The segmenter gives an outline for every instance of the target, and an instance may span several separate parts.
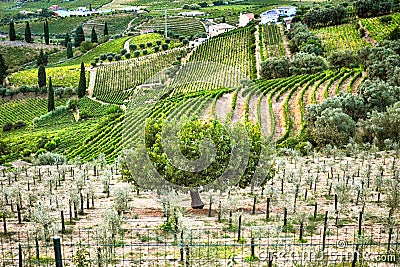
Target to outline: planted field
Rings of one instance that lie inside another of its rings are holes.
[[[24,42],[14,42],[4,41],[0,43],[0,54],[2,55],[10,69],[16,69],[22,65],[36,60],[40,52],[40,49],[43,48],[44,52],[47,53],[55,52],[61,49],[60,47],[52,46],[43,46],[32,44],[28,44]]]
[[[58,87],[70,87],[74,88],[78,86],[80,71],[80,66],[76,65],[75,66],[61,67],[52,67],[46,68],[46,73],[47,77],[52,77],[53,86]],[[11,74],[8,78],[11,85],[15,87],[18,87],[22,85],[38,85],[38,69],[34,68],[34,69],[25,70],[21,71]],[[89,77],[88,71],[86,75],[88,81]]]
[[[342,51],[349,50],[356,51],[366,46],[371,45],[359,36],[355,23],[351,24],[347,24],[322,28],[313,31],[322,39],[324,47],[328,54],[335,51]]]
[[[255,39],[252,28],[245,28],[234,30],[210,39],[195,49],[193,53],[189,58],[189,62],[211,62],[221,64],[238,69],[239,72],[245,75],[249,78],[254,78],[256,74],[255,57],[254,48],[255,50]]]
[[[75,58],[73,58],[64,62],[59,65],[62,66],[70,66],[79,64],[83,62],[88,65],[97,57],[101,57],[99,56],[103,54],[114,53],[119,54],[122,48],[123,50],[125,42],[131,37],[123,37],[121,38],[115,39],[99,45],[82,55]]]
[[[109,35],[114,35],[123,33],[127,29],[128,25],[137,15],[131,14],[127,14],[121,13],[123,14],[110,14],[99,16],[92,17],[83,23],[83,28],[86,35],[90,36],[92,28],[94,27],[98,36],[103,36],[105,22],[107,22],[108,27]]]
[[[202,23],[198,19],[181,17],[168,17],[167,21],[168,31],[173,33],[179,36],[192,36],[198,33],[205,33],[205,29]],[[156,17],[150,19],[135,28],[138,30],[150,30],[165,31],[165,17]]]
[[[188,193],[159,191],[159,198],[154,192],[143,190],[125,181],[126,177],[118,165],[105,163],[102,155],[90,164],[47,166],[37,166],[15,169],[9,172],[0,173],[0,182],[5,185],[1,194],[7,197],[9,204],[5,204],[3,209],[8,213],[4,217],[7,233],[2,238],[0,263],[6,266],[18,266],[18,254],[23,255],[23,260],[31,262],[31,266],[54,265],[54,252],[51,236],[60,235],[64,265],[72,265],[74,256],[80,251],[86,251],[84,259],[94,263],[100,259],[103,266],[140,265],[140,261],[146,261],[154,264],[175,266],[181,259],[193,266],[228,266],[232,261],[243,266],[265,266],[265,262],[279,266],[288,266],[289,261],[297,266],[304,266],[304,258],[296,255],[311,255],[320,266],[351,266],[355,246],[367,256],[358,259],[361,263],[380,267],[397,264],[399,229],[397,224],[386,225],[387,220],[398,222],[400,214],[390,212],[394,198],[392,192],[397,182],[394,178],[399,161],[394,154],[368,152],[369,157],[363,160],[354,155],[347,157],[342,156],[326,157],[319,155],[304,157],[293,155],[272,157],[275,162],[274,174],[266,181],[264,186],[239,190],[234,188],[227,192],[205,192],[200,195],[206,205],[203,211],[190,209],[190,199]],[[284,256],[289,249],[284,244],[291,244],[290,251],[291,256]],[[81,127],[91,127],[82,123]],[[30,220],[21,220],[29,216]]]
[[[32,124],[33,119],[47,113],[47,99],[43,98],[26,98],[28,99],[15,100],[7,101],[0,104],[0,126],[2,126],[6,123],[15,123],[19,121],[24,121],[28,126]],[[66,100],[56,100],[55,106],[57,106],[65,104]]]
[[[385,17],[378,17],[365,19],[361,19],[361,21],[362,25],[366,27],[369,32],[369,36],[375,40],[379,42],[382,41],[387,38],[389,34],[395,27],[400,26],[400,13],[396,13],[387,16],[385,16],[391,18],[387,21],[384,20]]]
[[[285,56],[285,51],[280,30],[278,25],[274,24],[267,24],[265,25],[259,26],[260,32],[260,46],[261,60],[263,61],[269,57],[280,57]]]
[[[64,35],[67,33],[71,34],[72,31],[80,24],[89,19],[87,17],[69,17],[65,18],[48,18],[49,26],[49,31],[50,35]],[[31,31],[33,35],[41,36],[41,38],[44,34],[43,26],[45,19],[34,19],[36,20],[30,21],[30,25]],[[25,26],[25,21],[15,22],[15,29],[17,34],[24,36]],[[9,25],[5,25],[0,27],[0,32],[8,33],[9,29]]]
[[[143,83],[157,73],[167,67],[171,66],[182,54],[185,51],[181,49],[175,49],[169,51],[142,57],[137,59],[122,61],[99,67],[97,71],[95,88],[94,89],[94,96],[100,100],[109,103],[121,104],[135,91],[135,87]]]

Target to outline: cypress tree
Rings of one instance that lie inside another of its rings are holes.
[[[52,80],[50,76],[49,78],[49,82],[48,95],[48,112],[49,112],[55,109],[54,96],[54,92],[52,84]]]
[[[74,41],[75,41],[75,47],[79,47],[84,40],[85,42],[85,37],[82,25],[79,25],[76,29]]]
[[[67,58],[69,59],[73,57],[73,53],[72,44],[70,41],[67,45]]]
[[[107,36],[109,34],[108,29],[108,25],[106,21],[105,23],[104,32],[104,36]]]
[[[65,37],[65,47],[68,47],[68,43],[72,42],[71,41],[70,35],[67,33]]]
[[[9,37],[10,41],[14,41],[16,40],[16,36],[14,22],[13,20],[10,21],[9,30]]]
[[[98,43],[98,39],[97,34],[94,27],[92,28],[91,37],[91,42],[94,43]]]
[[[45,67],[48,63],[48,56],[44,54],[43,49],[42,50],[41,48],[40,53],[37,60],[37,66],[44,65]]]
[[[78,97],[81,98],[85,96],[86,90],[86,76],[84,63],[83,62],[81,63],[80,78],[78,88]]]
[[[49,45],[50,42],[49,37],[49,27],[47,19],[46,19],[44,23],[44,36],[46,45]]]
[[[44,65],[40,65],[38,69],[38,82],[39,88],[43,88],[42,87],[46,86],[46,72],[45,67]]]
[[[0,85],[2,85],[5,77],[6,76],[6,72],[8,68],[8,66],[7,66],[3,57],[1,53],[0,56]]]
[[[28,21],[26,22],[25,35],[25,40],[27,43],[31,43],[33,42],[32,37],[30,26]]]

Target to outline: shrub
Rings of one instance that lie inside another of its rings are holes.
[[[146,49],[145,48],[142,52],[143,55],[147,55],[148,54],[148,50]]]
[[[105,61],[107,59],[107,55],[105,54],[101,54],[100,56],[100,60],[103,61]]]
[[[89,41],[85,41],[81,43],[79,50],[83,53],[84,53],[88,51],[93,48],[93,44]]]
[[[36,164],[41,165],[47,165],[64,164],[67,162],[66,157],[62,155],[56,153],[46,152],[48,153],[39,154],[37,157]]]
[[[57,97],[61,98],[64,92],[64,89],[62,88],[57,88],[54,92],[55,96],[59,96]]]
[[[130,53],[127,53],[124,55],[126,59],[130,59],[131,55]]]
[[[121,49],[120,51],[120,55],[122,55],[122,56],[126,54],[127,52],[127,50],[125,49]]]
[[[139,57],[140,56],[140,52],[139,51],[135,51],[134,53],[134,57]]]
[[[153,45],[153,43],[151,42],[147,42],[147,47],[152,47]]]
[[[162,43],[162,41],[161,40],[157,40],[156,43],[159,47]]]
[[[23,85],[19,87],[18,90],[19,92],[24,94],[25,93],[30,91],[30,87],[26,85]]]
[[[162,44],[162,49],[164,50],[168,50],[168,44]]]
[[[130,44],[129,46],[130,50],[135,51],[133,50],[137,50],[137,45],[135,44]]]
[[[13,124],[9,122],[7,124],[6,122],[3,126],[3,132],[11,131],[13,128]]]
[[[14,129],[19,129],[26,126],[26,123],[23,121],[17,121],[14,125]]]
[[[6,88],[0,87],[0,95],[3,96],[4,96],[6,92]]]
[[[13,89],[9,88],[7,88],[5,94],[5,96],[9,96],[12,97],[15,93],[15,91]]]
[[[107,109],[107,114],[120,113],[122,112],[122,109],[118,106],[114,105],[110,107]]]
[[[36,151],[36,156],[38,156],[39,155],[48,152],[43,148],[41,148]]]
[[[142,50],[143,49],[145,48],[145,44],[141,43],[143,44],[139,44],[139,46]]]
[[[51,141],[47,143],[46,144],[44,147],[47,151],[53,151],[57,146],[56,142],[55,141]]]
[[[32,150],[28,149],[24,149],[22,152],[22,156],[24,157],[28,157],[29,156],[33,153]]]
[[[160,48],[159,46],[155,46],[154,48],[154,52],[158,52]]]

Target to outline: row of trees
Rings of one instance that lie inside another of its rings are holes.
[[[304,15],[304,19],[303,20],[307,25],[307,26],[312,28],[323,27],[342,24],[346,18],[347,16],[347,9],[342,5],[337,5],[339,6],[320,9],[315,9],[308,12]]]
[[[354,10],[357,16],[361,18],[365,18],[379,16],[383,15],[388,14],[391,12],[393,1],[381,0],[358,0],[358,1],[354,3]]]
[[[32,43],[33,41],[32,35],[30,27],[29,21],[26,22],[24,37],[25,41],[29,43]],[[9,26],[9,40],[12,41],[16,41],[17,39],[14,22],[15,21],[11,20]],[[47,45],[49,45],[50,41],[49,30],[49,25],[47,20],[45,20],[43,27],[45,43]]]

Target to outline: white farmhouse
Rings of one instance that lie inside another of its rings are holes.
[[[238,27],[244,27],[251,21],[255,19],[254,15],[253,13],[243,14],[241,13],[239,17],[239,22]]]
[[[209,33],[210,37],[212,37],[229,31],[235,29],[235,27],[226,23],[219,23],[221,24],[211,25],[209,27]]]
[[[274,23],[278,22],[280,16],[287,17],[292,17],[296,15],[296,8],[292,6],[283,6],[285,7],[280,7],[270,10],[267,11],[261,14],[261,24]]]
[[[196,47],[198,46],[209,39],[210,38],[198,38],[193,41],[190,41],[189,44],[190,47]]]
[[[282,6],[284,7],[279,7],[274,10],[278,11],[280,14],[280,16],[285,16],[292,17],[296,15],[296,8],[292,6]]]
[[[278,20],[280,16],[279,12],[275,10],[270,10],[261,14],[261,24],[274,23],[278,22]]]

